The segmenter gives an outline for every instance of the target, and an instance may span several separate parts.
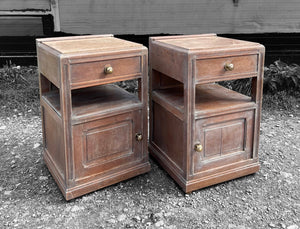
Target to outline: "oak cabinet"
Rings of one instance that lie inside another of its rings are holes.
[[[46,164],[66,199],[68,200],[98,189],[149,171],[150,165],[148,160],[147,145],[148,128],[147,121],[147,91],[148,52],[146,48],[139,44],[115,38],[110,35],[99,35],[95,36],[77,36],[70,37],[37,39],[37,46],[40,86],[40,96],[42,115],[44,150],[44,159]],[[117,81],[136,80],[138,87],[138,94],[130,93],[115,84]]]
[[[259,170],[258,153],[259,132],[261,108],[264,54],[264,47],[256,43],[224,38],[211,34],[160,37],[150,37],[149,48],[150,76],[150,125],[149,148],[151,154],[175,180],[187,192],[249,174],[254,173]],[[240,79],[251,78],[251,96],[244,95],[224,87],[215,82]]]

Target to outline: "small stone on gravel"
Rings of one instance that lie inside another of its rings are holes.
[[[139,216],[135,216],[134,215],[133,220],[137,222],[141,221],[141,217]]]
[[[44,180],[48,180],[48,177],[46,176],[41,176],[40,175],[39,180],[43,181]]]
[[[287,179],[287,178],[291,178],[292,176],[292,174],[290,173],[284,172],[280,172],[280,173],[283,177]]]
[[[74,206],[71,210],[71,212],[75,212],[79,211],[84,210],[84,207]]]
[[[163,215],[166,217],[168,217],[172,215],[172,213],[170,212],[168,212]]]
[[[119,222],[124,221],[126,219],[126,215],[124,214],[122,214],[118,216],[117,219]]]
[[[286,225],[284,223],[280,223],[280,225],[282,228],[286,228]]]
[[[39,147],[40,145],[40,143],[35,143],[33,147],[33,149],[35,149]]]
[[[4,195],[11,195],[11,192],[13,191],[6,191],[5,190]]]
[[[154,224],[156,227],[160,227],[164,226],[164,222],[165,221],[161,220],[159,221]]]
[[[108,219],[107,222],[111,224],[115,224],[117,221],[115,219],[111,218],[112,219]]]
[[[295,224],[293,225],[291,225],[286,228],[288,229],[299,229],[299,227]]]

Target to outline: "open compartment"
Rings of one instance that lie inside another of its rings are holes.
[[[215,115],[220,113],[220,112],[224,113],[233,111],[235,109],[251,108],[255,108],[255,104],[250,96],[244,94],[249,93],[249,91],[243,94],[233,90],[229,89],[229,84],[223,83],[224,84],[210,83],[204,84],[200,84],[195,86],[195,95],[194,99],[195,103],[194,111],[196,117],[199,117],[207,115]],[[157,85],[156,89],[152,91],[152,98],[153,100],[178,117],[178,118],[183,119],[184,107],[184,91],[183,84],[180,82],[170,78],[166,75],[160,74],[160,77],[165,79],[160,81]],[[165,82],[173,82],[168,84]],[[161,84],[162,81],[165,84]],[[251,93],[251,86],[250,91]]]
[[[107,85],[102,85],[85,88],[77,89],[71,91],[72,107],[72,116],[74,120],[79,120],[89,118],[98,117],[102,114],[107,114],[112,112],[116,112],[129,109],[134,108],[142,107],[142,102],[138,94],[134,92],[132,93],[119,86],[115,84],[105,84]]]
[[[48,105],[60,116],[61,116],[60,94],[60,89],[56,86],[50,81],[42,74],[40,74],[40,86],[41,102],[45,102]]]
[[[229,89],[215,83],[210,83],[206,84],[197,85],[195,91],[196,96],[195,97],[195,116],[197,117],[210,116],[227,113],[230,113],[236,110],[240,110],[257,107],[250,97]]]

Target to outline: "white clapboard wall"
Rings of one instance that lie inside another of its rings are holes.
[[[124,34],[158,34],[162,33],[171,34],[220,33],[255,33],[278,32],[285,33],[300,32],[300,0],[196,0],[84,0],[59,0],[59,10],[61,31],[69,33],[80,34],[99,34],[103,33]]]
[[[270,32],[287,33],[300,32],[300,0],[188,0],[0,0],[0,36],[39,35],[43,34],[43,27],[41,16],[49,14],[53,15],[55,31],[59,31],[74,34],[101,34],[108,33],[117,35],[122,34],[148,35],[151,34],[185,34],[208,33],[230,34],[249,33],[266,33]]]
[[[1,0],[0,3],[0,10],[5,11],[11,11],[20,10],[22,11],[30,9],[41,10],[45,10],[49,9],[50,4],[50,0]]]

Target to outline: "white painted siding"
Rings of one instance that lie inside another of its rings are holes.
[[[300,0],[239,0],[238,6],[235,7],[232,0],[100,0],[59,0],[59,8],[61,31],[70,33],[81,34],[99,34],[103,33],[124,34],[158,34],[162,33],[173,34],[218,33],[254,33],[277,32],[300,32]]]
[[[28,9],[43,10],[49,10],[50,8],[50,0],[1,0],[0,3],[0,9],[1,11],[6,10],[8,11],[13,10],[24,10]]]

